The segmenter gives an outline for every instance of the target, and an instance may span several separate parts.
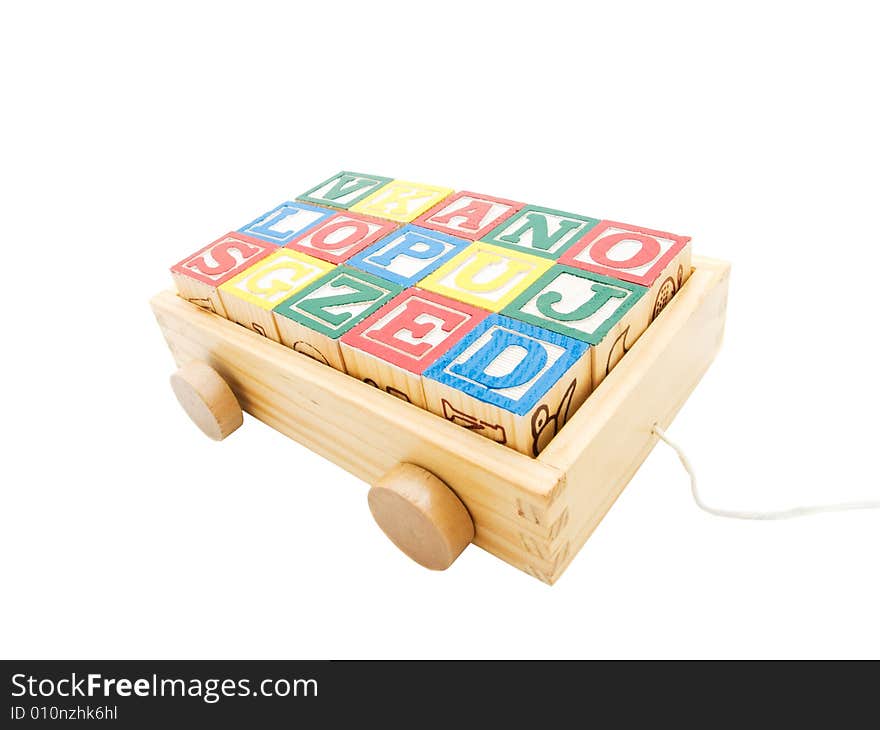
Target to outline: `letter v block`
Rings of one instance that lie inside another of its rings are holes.
[[[217,290],[219,286],[260,260],[277,250],[274,245],[239,233],[229,233],[173,266],[171,272],[180,296],[208,310],[226,318],[227,314]]]
[[[299,251],[334,264],[342,263],[363,249],[394,231],[398,225],[393,222],[345,212],[334,214],[291,241],[286,247]]]
[[[596,387],[649,325],[650,309],[645,287],[562,265],[555,265],[503,310],[507,316],[578,339],[591,345],[592,387]]]
[[[252,329],[262,335],[276,341],[281,341],[272,313],[274,307],[292,294],[332,269],[332,265],[301,253],[284,248],[276,249],[273,253],[220,286],[219,293],[228,318]]]
[[[343,265],[326,274],[276,306],[274,316],[282,343],[300,353],[345,372],[345,366],[338,340],[358,323],[373,313],[401,292],[401,287],[391,282]]]
[[[484,320],[424,373],[423,386],[429,410],[477,433],[530,456],[537,456],[586,398],[591,390],[589,345],[581,341],[494,313]]]
[[[527,205],[515,214],[488,233],[480,240],[490,243],[550,259],[555,261],[573,244],[598,223],[598,219],[538,206]]]
[[[490,313],[427,291],[412,288],[405,291],[355,327],[341,338],[340,345],[347,372],[351,375],[371,384],[390,394],[426,409],[421,376],[424,371],[486,317]]]
[[[415,220],[414,224],[430,229],[457,236],[472,241],[478,240],[523,207],[522,203],[470,192],[462,191],[450,196]]]
[[[344,210],[348,209],[391,181],[391,178],[347,171],[342,171],[310,189],[298,197],[297,200]]]
[[[395,179],[351,207],[351,211],[404,223],[410,222],[451,194],[453,189]]]

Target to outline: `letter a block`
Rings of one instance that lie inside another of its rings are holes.
[[[238,231],[279,246],[284,246],[305,231],[320,222],[332,215],[332,211],[301,203],[285,202],[259,217]]]
[[[295,350],[346,373],[338,340],[358,323],[387,303],[401,291],[401,287],[393,283],[343,265],[326,274],[276,306],[273,312],[282,343]]]
[[[504,311],[507,316],[578,339],[591,345],[592,388],[596,388],[628,349],[648,326],[650,315],[645,287],[563,265],[555,265],[514,300]]]
[[[523,207],[522,203],[465,191],[454,194],[443,201],[414,221],[416,225],[474,241],[478,240]]]
[[[342,171],[312,188],[298,197],[297,200],[313,203],[318,205],[347,210],[387,183],[391,182],[391,178],[346,171]]]
[[[340,345],[347,372],[387,392],[422,408],[426,408],[421,376],[424,371],[487,316],[488,312],[454,301],[433,293],[413,288],[405,291],[342,337]]]
[[[538,206],[527,205],[482,238],[486,242],[550,259],[555,261],[575,242],[598,223],[598,219]]]
[[[222,285],[218,290],[228,318],[276,341],[281,340],[271,311],[277,304],[333,268],[330,264],[292,250],[281,248]]]
[[[500,311],[522,291],[553,265],[551,261],[522,253],[478,242],[469,246],[419,283],[419,288],[430,290],[456,300],[494,312]]]
[[[342,263],[363,249],[394,231],[398,227],[394,222],[348,213],[336,213],[291,241],[285,246],[334,264]]]
[[[646,297],[651,303],[650,316],[646,325],[654,320],[691,274],[691,253],[690,238],[645,228],[603,220],[568,250],[560,259],[560,263],[641,285],[650,288]]]
[[[394,180],[351,207],[352,212],[388,219],[403,223],[410,222],[451,194],[453,189],[399,180]]]
[[[394,282],[403,287],[414,285],[470,244],[465,240],[412,225],[407,225],[348,260],[348,265]]]
[[[277,250],[274,245],[239,233],[229,233],[173,266],[171,272],[179,294],[184,298],[208,310],[225,317],[227,314],[216,288],[247,268]]]
[[[536,456],[582,403],[591,390],[589,346],[584,342],[497,314],[489,316],[424,373],[423,383],[428,409],[449,420],[530,456]]]

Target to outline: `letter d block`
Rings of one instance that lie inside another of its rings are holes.
[[[274,245],[239,233],[229,233],[173,266],[171,272],[180,296],[206,309],[225,317],[227,314],[217,290],[219,286],[278,249]]]
[[[489,313],[426,291],[412,288],[400,294],[341,338],[340,345],[347,373],[422,408],[426,408],[421,376],[423,372],[485,318]]]
[[[591,345],[592,388],[596,388],[651,321],[645,287],[567,266],[555,265],[503,310],[507,316],[580,340]]]
[[[591,390],[589,345],[581,341],[497,314],[489,316],[424,373],[423,383],[428,409],[479,434],[531,456],[537,456],[586,398]]]
[[[332,269],[332,265],[292,250],[276,248],[273,253],[219,287],[220,296],[229,318],[275,341],[281,340],[271,311],[276,305]]]
[[[346,371],[338,339],[401,292],[401,286],[343,265],[334,269],[276,306],[273,314],[282,343],[298,352],[344,372]]]

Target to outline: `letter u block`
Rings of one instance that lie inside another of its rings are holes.
[[[333,268],[331,264],[286,248],[275,249],[275,252],[223,284],[218,290],[228,318],[252,329],[260,334],[276,341],[281,340],[271,311],[277,304]]]
[[[421,377],[424,371],[482,321],[490,313],[430,292],[412,288],[403,292],[343,336],[339,342],[347,373],[391,394],[425,409],[426,404]]]
[[[249,267],[278,249],[274,245],[239,233],[229,233],[176,264],[170,269],[180,296],[208,310],[227,318],[227,314],[218,292],[218,287]]]
[[[579,340],[497,314],[491,314],[424,373],[423,386],[429,410],[472,431],[531,456],[537,456],[591,392],[589,345]]]
[[[300,353],[345,372],[345,366],[338,340],[357,324],[387,303],[401,291],[401,286],[347,266],[342,265],[316,280],[276,306],[273,314],[282,343]]]

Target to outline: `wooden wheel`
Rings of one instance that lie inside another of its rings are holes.
[[[241,408],[234,394],[227,383],[213,368],[201,361],[192,361],[181,367],[170,379],[172,388],[180,404],[195,424],[209,437],[218,441],[223,439],[242,425],[243,417]]]
[[[412,464],[399,464],[384,475],[370,488],[368,502],[372,515],[382,530],[397,547],[416,562],[432,570],[443,570],[449,567],[474,537],[474,524],[465,506],[446,484],[427,470]]]

